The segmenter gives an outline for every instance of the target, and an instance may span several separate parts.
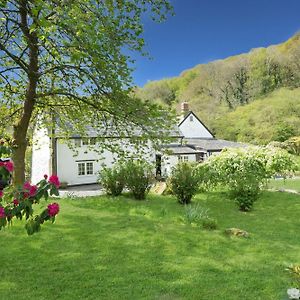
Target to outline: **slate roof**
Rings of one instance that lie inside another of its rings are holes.
[[[120,133],[117,128],[115,128],[112,126],[106,126],[100,127],[96,129],[91,126],[86,126],[85,130],[86,136],[84,137],[92,137],[113,138],[121,138]],[[184,136],[176,124],[173,128],[168,131],[168,136],[172,138],[183,138]],[[140,130],[133,128],[130,132],[130,136],[133,137],[138,137],[143,135],[141,130]],[[57,126],[56,129],[56,133],[57,137],[63,137],[64,132],[63,132],[59,126]],[[78,138],[82,137],[79,133],[75,133],[71,135],[74,138]],[[69,126],[70,128],[74,128],[70,122]],[[124,137],[124,135],[125,131],[122,132],[122,137]],[[129,133],[128,136],[129,138]]]
[[[182,140],[184,141],[183,142],[198,148],[198,147],[204,149],[208,151],[220,151],[225,148],[244,148],[248,146],[247,144],[230,141],[220,139],[210,138],[186,138]]]
[[[171,155],[175,155],[192,154],[196,154],[205,152],[205,150],[201,149],[197,149],[192,145],[188,145],[172,144],[168,144],[170,145],[165,145],[163,148],[168,151],[171,152]]]

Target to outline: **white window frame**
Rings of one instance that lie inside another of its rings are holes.
[[[75,147],[89,146],[90,145],[95,146],[97,144],[97,140],[96,137],[92,137],[90,138],[78,138],[74,139],[74,143]]]
[[[178,155],[178,162],[188,162],[189,160],[189,156],[187,155]]]
[[[93,176],[94,174],[94,161],[78,161],[77,164],[77,176],[81,177],[84,176]],[[82,167],[83,165],[83,169]]]
[[[80,176],[85,176],[86,172],[86,166],[85,162],[78,162],[77,165],[77,175]]]
[[[93,162],[86,162],[86,175],[94,175],[94,166]]]
[[[80,138],[76,138],[75,140],[74,138],[74,146],[77,147],[81,147],[82,143],[82,140]]]

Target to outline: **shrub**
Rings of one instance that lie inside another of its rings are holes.
[[[250,211],[254,203],[259,197],[260,193],[260,189],[257,187],[248,188],[248,189],[242,186],[243,187],[238,188],[234,190],[231,190],[229,194],[231,199],[234,199],[236,203],[239,207],[241,211]]]
[[[179,163],[173,168],[170,179],[170,185],[172,192],[178,199],[179,203],[184,204],[189,204],[192,198],[198,190],[198,179],[196,170],[195,166],[185,162],[181,162],[183,163]]]
[[[146,196],[149,191],[154,180],[153,171],[151,167],[147,162],[135,160],[128,160],[124,165],[124,172],[125,184],[127,188],[131,191],[135,199],[141,200],[146,198]]]
[[[108,195],[117,196],[121,194],[125,185],[124,170],[122,166],[118,164],[111,168],[103,168],[100,173],[98,179],[99,184],[101,184],[105,190]]]
[[[215,219],[207,217],[202,220],[202,227],[207,230],[216,230],[217,228],[217,221]]]
[[[251,210],[253,204],[259,197],[260,191],[265,184],[267,180],[278,174],[285,176],[294,170],[295,166],[295,163],[290,155],[284,150],[272,147],[250,147],[245,149],[225,149],[218,155],[210,157],[207,163],[208,168],[219,184],[227,186],[230,192],[229,195],[238,205],[241,211],[247,211]]]

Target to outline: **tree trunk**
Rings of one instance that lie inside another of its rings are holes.
[[[38,38],[35,31],[30,32],[27,19],[28,17],[28,0],[22,0],[19,2],[20,20],[20,26],[28,45],[29,51],[28,76],[28,82],[22,114],[18,122],[14,127],[13,137],[14,139],[14,146],[12,158],[14,162],[15,166],[13,177],[13,183],[15,186],[22,185],[25,180],[25,155],[27,147],[27,135],[28,129],[34,108],[36,99],[36,93],[39,76],[38,71],[39,70],[38,61],[39,50],[38,45]],[[36,21],[34,18],[33,23]]]
[[[35,101],[35,91],[33,94],[32,90],[36,91],[35,90],[36,83],[29,82],[29,86],[27,91],[26,98],[24,105],[24,110],[20,120],[14,127],[13,137],[14,139],[14,145],[12,158],[14,163],[15,167],[13,175],[13,184],[16,186],[22,185],[25,180],[25,155],[27,147],[27,134],[29,125],[33,110]]]

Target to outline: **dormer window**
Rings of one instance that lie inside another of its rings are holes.
[[[189,117],[190,122],[193,122],[194,120],[192,113]]]

